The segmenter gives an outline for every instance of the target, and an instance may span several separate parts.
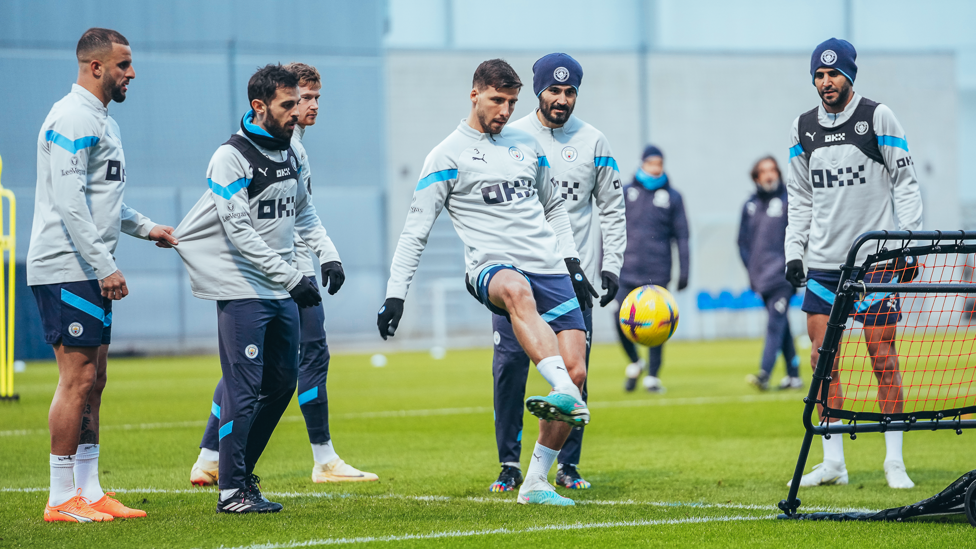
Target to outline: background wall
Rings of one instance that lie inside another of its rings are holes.
[[[0,98],[7,107],[0,137],[4,185],[14,189],[19,200],[18,258],[26,257],[33,207],[37,132],[50,106],[68,91],[77,71],[73,53],[77,38],[89,26],[113,27],[130,38],[137,74],[126,102],[109,107],[122,129],[127,159],[126,202],[161,222],[176,225],[203,192],[206,165],[213,151],[235,130],[246,107],[246,81],[255,68],[266,63],[298,60],[318,66],[325,83],[319,122],[305,137],[314,172],[315,204],[340,251],[348,276],[343,292],[325,299],[332,346],[376,347],[374,315],[383,298],[389,262],[424,156],[467,115],[471,73],[482,59],[506,57],[528,84],[534,60],[551,51],[567,51],[580,61],[586,73],[576,114],[607,134],[625,179],[631,179],[645,143],[652,141],[664,148],[669,176],[685,197],[692,228],[692,287],[677,296],[683,313],[678,337],[730,337],[760,334],[762,314],[753,309],[698,312],[698,293],[739,295],[747,286],[734,246],[739,208],[752,189],[747,173],[754,159],[771,152],[785,164],[790,121],[818,103],[808,75],[809,51],[825,37],[848,37],[859,50],[857,91],[892,106],[905,128],[923,187],[927,227],[976,228],[976,168],[959,153],[976,145],[976,4],[960,0],[924,3],[901,0],[752,1],[731,3],[717,0],[565,0],[556,7],[540,0],[497,0],[489,5],[458,0],[238,1],[161,2],[0,0]],[[214,304],[192,298],[179,258],[141,241],[124,238],[116,255],[134,293],[116,306],[115,351],[184,352],[215,349]],[[460,245],[446,215],[437,224],[414,285],[396,346],[428,346],[442,325],[448,345],[489,344],[488,315],[463,289]],[[36,340],[32,296],[21,293],[18,353],[46,351]],[[610,337],[608,312],[602,309],[596,323],[598,340]],[[532,111],[532,95],[524,93],[516,117]]]

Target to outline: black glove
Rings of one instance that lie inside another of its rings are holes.
[[[399,298],[387,298],[378,312],[378,318],[377,323],[380,334],[383,339],[387,340],[388,336],[394,336],[403,312],[404,300]]]
[[[677,288],[678,291],[681,291],[687,288],[689,283],[688,277],[679,277]]]
[[[607,293],[602,296],[600,300],[600,306],[603,307],[607,306],[610,302],[614,300],[619,288],[619,279],[617,275],[603,270],[602,275],[602,288],[607,290]]]
[[[303,275],[299,282],[289,293],[297,305],[301,308],[306,308],[318,306],[321,302],[321,296],[318,290],[308,277]]]
[[[584,311],[588,308],[592,308],[592,297],[599,297],[599,295],[589,282],[586,277],[581,267],[580,260],[576,258],[565,258],[564,260],[568,269],[574,290],[576,294],[581,310]]]
[[[321,265],[322,281],[322,287],[328,286],[328,291],[329,295],[335,295],[341,288],[345,280],[345,275],[341,263],[337,261],[332,261]]]
[[[896,258],[893,264],[894,274],[898,276],[898,282],[903,283],[909,283],[919,275],[919,266],[917,257],[911,256]]]
[[[785,276],[786,280],[795,288],[798,288],[804,286],[806,282],[802,260],[792,260],[786,263]]]

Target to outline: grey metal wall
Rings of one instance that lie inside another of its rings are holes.
[[[90,26],[110,27],[124,33],[132,47],[136,75],[125,103],[108,107],[121,127],[127,162],[126,203],[158,221],[175,226],[206,188],[205,171],[212,152],[235,130],[247,106],[246,81],[257,67],[272,62],[300,61],[317,66],[324,80],[318,124],[307,132],[306,143],[312,162],[315,205],[338,247],[349,278],[341,294],[326,298],[329,333],[341,337],[362,333],[374,323],[375,305],[382,297],[385,280],[385,107],[382,40],[386,6],[382,0],[343,2],[337,0],[274,2],[248,0],[145,2],[112,1],[0,0],[0,98],[5,106],[0,137],[0,154],[4,159],[3,184],[16,192],[18,199],[18,259],[26,258],[32,217],[38,129],[52,104],[67,93],[78,72],[73,53],[77,39]],[[214,304],[190,297],[185,272],[177,256],[142,241],[124,238],[117,251],[118,263],[133,293],[117,304],[113,346],[119,350],[171,352],[213,348],[216,331]],[[32,306],[29,294],[19,303]]]

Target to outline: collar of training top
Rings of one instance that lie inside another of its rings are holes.
[[[256,144],[266,149],[282,151],[288,149],[291,143],[290,139],[284,139],[275,137],[259,126],[253,123],[254,114],[254,110],[249,110],[243,117],[241,123],[241,128],[245,135]]]

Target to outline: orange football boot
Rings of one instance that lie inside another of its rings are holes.
[[[113,516],[96,510],[91,507],[86,499],[80,496],[81,489],[78,489],[79,494],[60,505],[56,506],[52,506],[48,502],[44,512],[44,520],[50,522],[60,521],[85,523],[91,522],[114,521]]]
[[[141,510],[129,508],[124,505],[119,501],[108,496],[114,496],[116,492],[106,492],[104,496],[99,500],[90,504],[90,507],[96,511],[103,513],[116,518],[137,518],[146,517],[147,513]]]

